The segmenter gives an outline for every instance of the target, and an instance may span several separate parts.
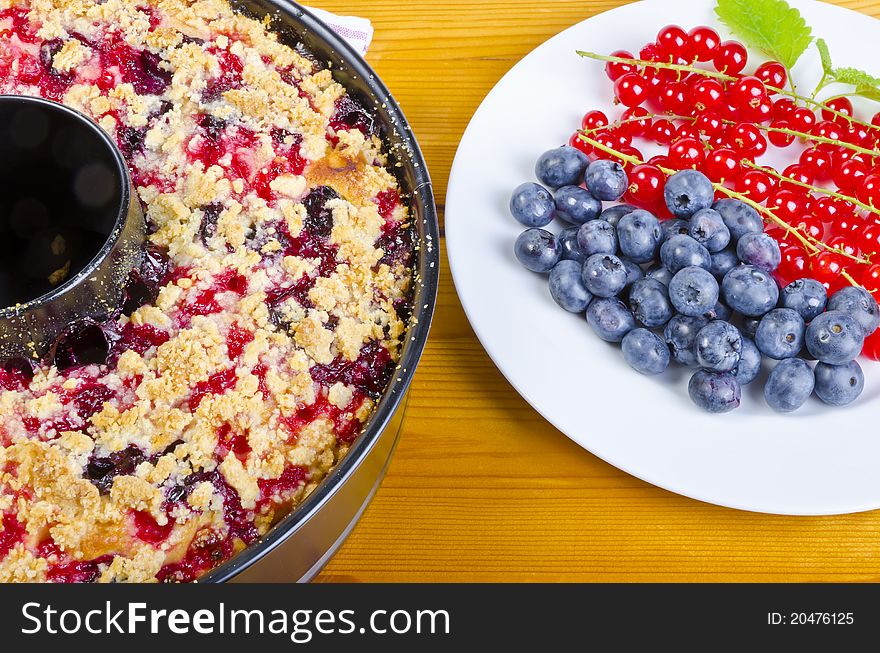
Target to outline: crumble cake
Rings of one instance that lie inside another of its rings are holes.
[[[346,452],[394,372],[408,313],[413,243],[412,229],[370,115],[310,55],[280,43],[268,25],[234,12],[226,0],[0,0],[0,92],[50,98],[86,113],[118,141],[147,217],[149,235],[143,266],[132,274],[121,315],[106,322],[74,325],[41,362],[7,361],[0,371],[0,581],[192,581],[255,541],[308,494]]]

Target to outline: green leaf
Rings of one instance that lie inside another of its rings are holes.
[[[807,26],[799,11],[783,0],[717,0],[715,11],[718,17],[731,31],[748,44],[758,49],[791,69],[813,40],[811,28]]]
[[[876,101],[880,101],[880,89],[875,86],[856,86],[855,93],[860,96],[868,99]]]
[[[820,55],[821,60],[824,73],[827,75],[832,73],[833,68],[829,50],[826,41],[822,38],[818,38],[815,43]]]
[[[836,82],[853,85],[857,87],[864,86],[880,86],[880,79],[877,78],[861,70],[848,67],[832,69],[831,74]]]

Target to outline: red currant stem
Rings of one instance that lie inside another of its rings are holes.
[[[803,182],[784,175],[771,168],[765,168],[747,159],[743,159],[741,163],[743,166],[761,170],[767,174],[779,180],[813,191],[851,203],[867,211],[880,215],[880,210],[853,197],[842,194],[832,190]]]
[[[575,50],[579,56],[608,62],[622,63],[639,66],[672,70],[682,72],[694,73],[708,77],[712,77],[724,81],[736,81],[737,78],[727,74],[700,68],[694,66],[604,55],[585,51]],[[835,109],[825,106],[824,102],[784,89],[765,84],[765,89],[770,92],[787,96],[818,107],[827,112],[845,119],[851,123],[855,123],[872,130],[880,129],[880,127],[861,121]]]
[[[721,183],[713,182],[713,188],[729,197],[742,201],[770,219],[774,223],[796,238],[812,255],[820,253],[823,249],[853,260],[862,264],[870,264],[870,261],[855,257],[840,249],[832,247],[823,242],[802,233],[797,229],[777,216],[772,210],[761,204],[752,200],[746,195],[728,188]],[[584,132],[579,132],[579,138],[594,148],[622,161],[635,165],[640,165],[646,163],[635,156],[622,153],[587,136]],[[667,176],[675,174],[676,170],[657,165],[656,167]],[[848,274],[842,273],[848,281],[854,285],[859,285]]]
[[[807,139],[819,143],[824,143],[834,145],[873,157],[880,157],[880,150],[873,150],[843,141],[836,140],[786,128],[781,128],[760,124],[751,123],[758,129],[763,131],[787,134],[797,138]],[[691,116],[685,116],[674,114],[652,114],[642,116],[641,120],[649,118],[653,119],[657,118],[661,118],[669,120],[675,120],[688,121],[692,123],[696,123],[697,117]],[[728,125],[733,125],[740,124],[735,121],[727,119],[722,119],[722,122]]]
[[[746,195],[725,187],[722,183],[713,183],[714,189],[723,193],[730,197],[740,200],[766,215],[776,224],[794,236],[812,253],[817,253],[821,250],[795,228],[777,216],[768,208],[750,199]],[[619,152],[598,142],[582,133],[578,136],[596,149],[633,165],[639,165],[645,163],[637,157]],[[669,176],[679,171],[657,165],[658,170]]]
[[[584,131],[579,131],[579,138],[590,145],[595,149],[603,152],[615,158],[633,165],[640,165],[646,163],[634,155],[624,154],[589,137]],[[657,168],[667,176],[675,173],[675,170],[658,165]]]
[[[656,114],[648,114],[644,116],[629,118],[625,120],[617,120],[610,124],[587,129],[578,130],[582,133],[587,134],[593,134],[621,126],[627,124],[641,122],[655,115]],[[876,156],[880,156],[880,152],[878,152]]]
[[[712,183],[716,191],[719,191],[731,198],[741,201],[767,217],[774,223],[785,230],[787,234],[795,236],[801,243],[812,255],[820,253],[819,244],[827,249],[829,247],[823,243],[815,243],[811,242],[806,235],[801,233],[796,227],[794,227],[780,218],[769,208],[751,199],[746,195],[728,188],[722,184],[718,183]]]

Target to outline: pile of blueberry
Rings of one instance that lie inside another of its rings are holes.
[[[565,146],[545,152],[535,165],[539,183],[524,183],[515,189],[510,201],[511,215],[528,228],[515,241],[515,257],[530,271],[549,274],[550,295],[564,310],[586,314],[587,323],[602,340],[621,344],[624,358],[631,367],[644,374],[661,374],[672,361],[696,369],[688,386],[693,403],[710,412],[725,413],[741,405],[741,387],[757,379],[764,358],[778,361],[768,375],[763,393],[768,404],[780,413],[797,410],[814,393],[828,405],[841,406],[853,402],[864,389],[864,375],[856,359],[867,337],[880,326],[880,309],[871,295],[860,287],[847,287],[828,298],[825,287],[814,279],[798,279],[781,290],[773,274],[781,260],[779,245],[765,230],[757,210],[735,198],[715,200],[711,181],[698,170],[683,170],[669,177],[664,188],[664,199],[674,218],[663,222],[646,210],[623,204],[603,207],[603,202],[619,201],[629,186],[626,171],[617,161],[591,160],[575,148]],[[543,228],[556,217],[569,224],[557,236]]]

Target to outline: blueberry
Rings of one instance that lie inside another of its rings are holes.
[[[694,316],[704,315],[710,312],[718,302],[719,296],[719,287],[717,281],[709,272],[702,268],[693,266],[684,268],[675,275],[670,282],[669,289],[670,300],[677,311],[685,315]]]
[[[790,358],[782,361],[772,370],[767,380],[764,390],[764,396],[768,405],[776,411],[785,413],[794,411],[802,407],[814,390],[815,382],[814,372],[807,362],[798,358]]]
[[[561,251],[557,239],[552,233],[542,229],[532,228],[521,233],[516,240],[514,248],[515,256],[523,266],[532,271],[540,273],[548,272],[559,262]]]
[[[583,284],[582,277],[582,265],[576,261],[570,260],[561,260],[551,271],[549,277],[549,286],[550,294],[559,306],[570,312],[580,313],[584,311],[593,297]]]
[[[588,306],[586,312],[587,322],[598,336],[603,340],[610,342],[620,342],[626,334],[636,327],[635,321],[631,313],[619,299],[613,298],[595,298]]]
[[[781,261],[781,252],[777,240],[765,233],[749,233],[742,236],[737,243],[737,255],[743,263],[754,266],[767,272],[772,272],[777,269]]]
[[[843,364],[856,358],[861,351],[864,343],[864,332],[860,324],[849,314],[842,311],[828,311],[815,318],[806,329],[806,346],[811,355],[819,361],[835,365]]]
[[[827,292],[824,286],[816,280],[807,278],[794,281],[782,289],[780,301],[783,307],[792,309],[798,312],[805,322],[809,322],[825,311],[827,300]]]
[[[642,279],[635,282],[630,290],[629,299],[629,305],[635,318],[646,327],[653,328],[663,327],[672,317],[674,312],[669,299],[667,287],[655,279]]]
[[[554,216],[555,206],[553,197],[549,191],[538,184],[532,182],[528,182],[520,185],[514,190],[509,203],[510,212],[515,219],[526,227],[543,227],[550,223]]]
[[[872,295],[864,289],[859,287],[849,286],[838,291],[831,296],[827,305],[828,310],[838,310],[849,314],[860,324],[866,337],[874,333],[880,324],[880,310],[876,301]]]
[[[756,210],[752,207],[739,200],[731,198],[717,200],[713,207],[721,216],[731,235],[732,241],[736,242],[747,233],[762,233],[764,229],[763,221]]]
[[[675,218],[664,221],[661,225],[661,242],[664,242],[673,236],[678,235],[689,235],[689,221]]]
[[[605,160],[596,160],[589,164],[585,176],[586,186],[593,196],[603,201],[615,201],[622,197],[628,187],[628,178],[621,164],[615,161]]]
[[[661,264],[651,267],[646,273],[646,277],[658,280],[667,287],[673,276],[669,269]]]
[[[741,333],[746,337],[754,339],[759,325],[760,325],[761,318],[756,317],[754,318],[744,318],[742,322]]]
[[[614,227],[604,220],[599,219],[590,221],[582,225],[579,229],[577,239],[581,249],[588,257],[596,253],[614,254],[617,252],[618,242],[616,232]]]
[[[859,363],[854,360],[841,365],[831,365],[820,362],[815,366],[815,392],[820,399],[827,404],[834,406],[842,406],[850,404],[860,396],[864,388],[864,375]]]
[[[644,278],[645,276],[643,271],[639,265],[631,261],[622,258],[621,260],[626,270],[627,274],[626,288],[630,287],[637,281]]]
[[[726,304],[732,309],[748,317],[760,317],[776,306],[779,295],[779,289],[777,283],[769,273],[749,265],[742,265],[732,270],[725,275],[721,285],[722,296]]]
[[[573,260],[582,264],[587,258],[577,241],[578,226],[564,228],[557,236],[557,240],[559,245],[562,260]]]
[[[671,213],[678,218],[689,218],[700,210],[711,207],[714,194],[714,189],[711,182],[703,173],[691,169],[680,171],[674,174],[668,179],[664,188],[664,196],[665,202]]]
[[[665,371],[668,367],[670,360],[669,350],[664,342],[652,332],[644,328],[636,328],[628,333],[622,340],[622,350],[624,358],[631,367],[642,374],[651,375],[659,374]]]
[[[688,388],[689,396],[696,405],[710,413],[725,413],[739,407],[741,399],[741,388],[734,375],[728,372],[713,372],[705,370],[699,370],[691,378]]]
[[[731,237],[729,230],[718,212],[710,208],[699,210],[690,220],[689,227],[689,235],[705,247],[711,253],[717,253],[729,245]]]
[[[594,254],[587,259],[583,266],[582,277],[585,286],[594,296],[606,298],[615,296],[625,288],[627,280],[627,271],[621,260],[613,254]]]
[[[582,182],[585,171],[589,163],[588,157],[576,148],[566,145],[547,151],[538,158],[535,168],[535,174],[539,181],[546,186],[553,189],[571,185],[577,186]]]
[[[729,321],[733,314],[732,310],[722,302],[720,300],[709,313],[708,316],[714,319]]]
[[[639,209],[629,213],[621,218],[616,228],[620,251],[622,255],[638,263],[646,263],[655,259],[657,254],[661,237],[660,224],[656,217],[647,211]]]
[[[660,258],[663,264],[674,274],[685,267],[696,266],[708,270],[711,266],[711,255],[705,247],[689,236],[681,235],[676,235],[664,242],[660,249]]]
[[[797,311],[787,308],[778,308],[770,311],[762,318],[755,334],[755,343],[761,353],[773,359],[780,360],[797,356],[803,348],[805,335],[805,324],[803,319]]]
[[[579,225],[591,220],[598,218],[602,210],[602,204],[586,190],[578,186],[565,186],[558,189],[555,196],[555,203],[556,215],[567,222]]]
[[[712,274],[721,280],[731,270],[740,264],[736,251],[731,246],[718,252],[711,254],[711,264],[709,269]]]
[[[612,206],[603,210],[601,214],[602,219],[606,220],[611,224],[616,227],[620,219],[625,215],[637,209],[636,207],[626,204],[621,204]]]
[[[664,330],[664,337],[675,361],[689,367],[697,367],[697,360],[694,351],[694,346],[698,332],[709,323],[708,319],[701,316],[695,316],[675,315],[667,324]]]
[[[714,320],[701,329],[695,338],[694,351],[698,365],[705,369],[722,372],[735,370],[740,360],[742,345],[742,338],[738,329],[729,323],[719,320]]]
[[[742,337],[742,349],[740,355],[740,359],[735,372],[738,383],[742,386],[748,385],[756,379],[760,371],[762,360],[761,354],[754,342],[746,337]]]

